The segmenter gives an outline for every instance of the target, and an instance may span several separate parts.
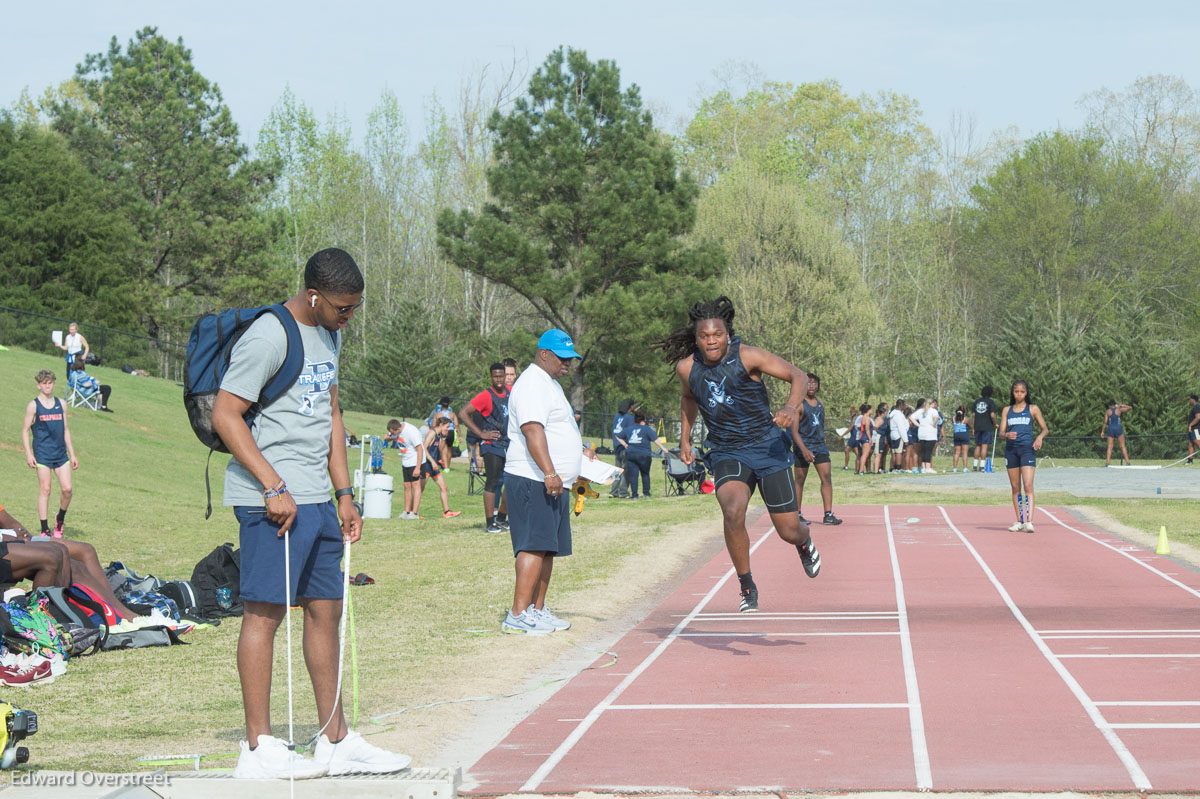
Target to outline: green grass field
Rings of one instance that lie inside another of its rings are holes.
[[[481,497],[467,497],[464,465],[450,471],[451,507],[466,512],[454,520],[442,520],[436,490],[431,486],[423,501],[424,521],[368,520],[364,540],[354,548],[351,572],[367,571],[378,584],[354,590],[359,661],[371,665],[360,694],[360,716],[368,717],[447,697],[446,675],[485,668],[498,648],[498,626],[512,592],[512,555],[508,537],[483,534]],[[34,768],[124,771],[140,769],[137,757],[175,752],[232,756],[244,731],[234,652],[240,620],[230,619],[214,630],[192,632],[187,646],[101,654],[72,661],[65,676],[50,685],[5,691],[2,698],[38,712],[41,730],[29,742]],[[189,578],[194,564],[215,546],[238,538],[232,512],[219,507],[204,521],[205,451],[192,435],[182,407],[182,387],[169,381],[129,376],[114,369],[94,368],[90,372],[113,387],[112,414],[70,411],[69,423],[80,464],[66,534],[95,544],[104,564],[113,559],[166,579]],[[696,522],[712,523],[719,515],[712,497],[685,497],[633,504],[604,498],[592,501],[575,524],[576,554],[557,565],[552,593],[555,607],[571,607],[573,596],[602,584],[663,536],[688,535]],[[36,393],[33,374],[45,367],[56,371],[62,384],[62,359],[13,349],[0,353],[0,417],[9,433],[0,437],[0,502],[30,529],[36,527],[36,477],[25,464],[20,438],[25,405]],[[1082,501],[1071,496],[1039,496],[1041,503],[1096,505],[1125,523],[1151,532],[1168,523],[1181,539],[1200,544],[1196,501]],[[844,479],[835,473],[836,503],[1006,503],[1007,493],[903,488],[886,477]],[[296,719],[312,719],[311,694],[297,653]],[[358,434],[383,432],[386,418],[346,411],[346,422]],[[277,655],[273,702],[275,720],[285,719],[284,660]],[[213,457],[214,505],[218,505],[225,457]],[[552,647],[534,651],[542,666],[564,650]],[[398,455],[388,453],[389,472],[399,474]],[[311,725],[297,725],[297,740],[315,731]],[[661,493],[661,470],[655,465],[654,494]],[[351,469],[358,464],[358,450],[350,450]],[[816,499],[815,483],[810,483],[808,500]],[[209,764],[232,766],[233,760],[216,760]]]

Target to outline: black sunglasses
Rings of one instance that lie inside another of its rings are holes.
[[[361,298],[356,304],[345,306],[336,306],[325,297],[319,290],[313,289],[321,298],[335,310],[338,316],[343,317],[347,317],[360,307],[365,303],[365,296]]]

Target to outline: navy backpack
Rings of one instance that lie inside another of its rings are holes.
[[[295,383],[304,366],[304,351],[299,329],[290,311],[282,303],[250,309],[231,309],[201,317],[193,326],[186,352],[184,384],[184,402],[192,429],[202,443],[210,449],[209,462],[213,451],[228,453],[228,449],[212,428],[212,410],[222,380],[228,368],[233,347],[254,321],[265,314],[272,313],[278,318],[286,331],[287,349],[283,364],[264,386],[257,401],[251,405],[244,416],[248,426],[262,410],[280,397]],[[206,490],[208,501],[205,519],[210,518],[212,510],[208,468],[206,463]]]

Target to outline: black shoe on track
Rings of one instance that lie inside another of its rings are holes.
[[[842,520],[838,518],[831,512],[825,512],[822,523],[828,525],[838,525],[842,524]]]
[[[811,578],[815,578],[819,574],[821,566],[820,555],[811,536],[805,543],[796,546],[798,551],[806,574]]]
[[[740,592],[740,603],[739,612],[744,613],[758,612],[758,592],[755,585],[745,589]]]

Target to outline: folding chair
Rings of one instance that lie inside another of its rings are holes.
[[[664,488],[664,496],[680,496],[698,493],[703,477],[694,466],[690,466],[682,461],[676,454],[672,453],[663,457],[665,487]]]
[[[483,493],[486,483],[486,476],[484,472],[469,468],[468,473],[468,495],[477,495]]]
[[[80,389],[75,378],[79,371],[70,371],[68,375],[68,387],[64,399],[70,408],[84,407],[97,412],[100,407],[101,393],[97,387],[89,395]]]

